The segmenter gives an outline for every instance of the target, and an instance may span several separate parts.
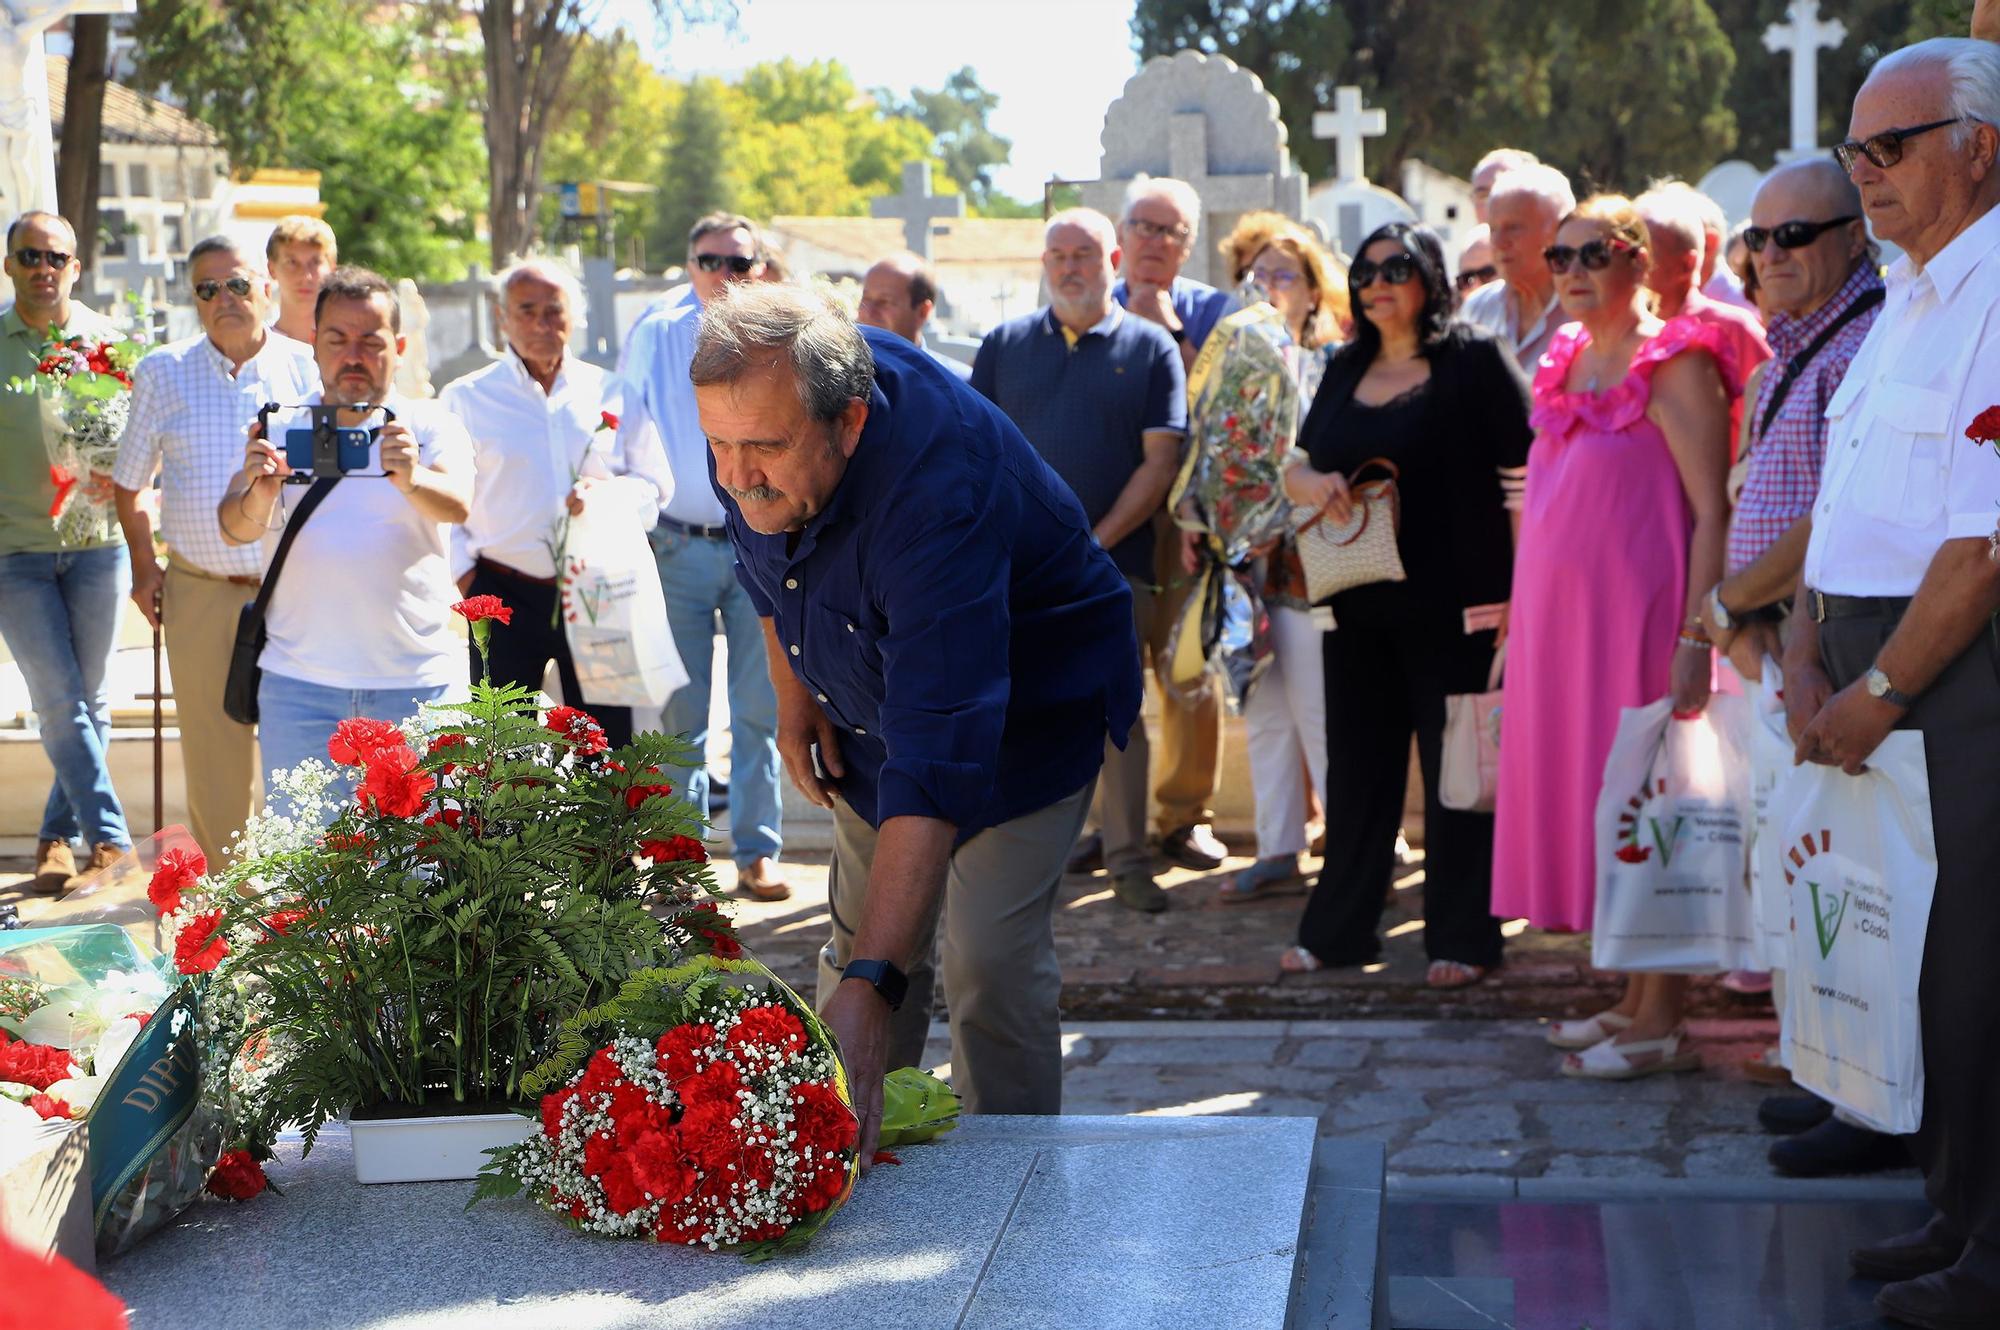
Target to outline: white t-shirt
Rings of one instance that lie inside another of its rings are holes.
[[[449,571],[450,525],[425,519],[390,479],[353,473],[339,481],[309,517],[294,542],[267,609],[267,643],[259,663],[268,672],[328,687],[359,689],[410,688],[451,684],[465,679],[466,648],[450,627],[450,606],[460,598]],[[457,416],[435,402],[392,397],[389,405],[417,439],[420,464],[468,476],[473,472],[472,443]],[[287,484],[281,496],[287,520],[311,487]],[[262,543],[267,571],[281,534],[273,530]],[[379,447],[371,447],[368,472],[380,471]],[[274,416],[273,433],[279,433],[287,422]]]

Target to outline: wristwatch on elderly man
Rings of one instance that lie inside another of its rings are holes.
[[[1877,666],[1871,668],[1864,677],[1864,685],[1869,695],[1905,710],[1914,706],[1916,698],[1895,688],[1889,676]]]

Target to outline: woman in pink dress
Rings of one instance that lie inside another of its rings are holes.
[[[1642,706],[1671,693],[1677,710],[1701,710],[1709,694],[1711,653],[1701,634],[1699,598],[1724,567],[1730,352],[1715,331],[1686,316],[1663,323],[1649,312],[1647,230],[1627,199],[1602,194],[1576,207],[1546,253],[1569,324],[1558,332],[1534,379],[1534,441],[1511,596],[1492,910],[1556,932],[1590,929],[1596,885],[1594,818],[1605,763],[1622,708]],[[1623,999],[1607,1012],[1552,1027],[1550,1043],[1577,1051],[1563,1067],[1569,1074],[1619,1079],[1699,1065],[1681,1046],[1684,976],[1633,975]]]

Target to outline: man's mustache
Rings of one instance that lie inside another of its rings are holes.
[[[723,485],[724,491],[739,502],[771,502],[784,498],[784,492],[768,485],[744,489]]]

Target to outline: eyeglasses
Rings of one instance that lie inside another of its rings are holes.
[[[1183,224],[1168,227],[1148,220],[1137,218],[1128,218],[1126,224],[1140,239],[1151,240],[1165,237],[1180,242],[1185,241],[1191,234],[1190,228]]]
[[[1770,228],[1748,227],[1741,234],[1745,244],[1751,253],[1762,253],[1769,242],[1774,242],[1780,248],[1786,250],[1798,249],[1811,243],[1824,233],[1837,227],[1860,220],[1854,215],[1847,215],[1822,222],[1812,222],[1794,219]]]
[[[1358,291],[1370,285],[1378,276],[1388,284],[1399,286],[1408,283],[1418,276],[1418,268],[1415,260],[1406,253],[1392,255],[1379,263],[1364,259],[1356,261],[1349,270],[1349,282],[1351,289]]]
[[[227,289],[230,293],[240,299],[248,298],[253,286],[250,281],[237,275],[219,282],[211,279],[194,283],[193,290],[197,298],[204,303],[212,302],[223,289]]]
[[[1580,263],[1584,270],[1595,272],[1608,268],[1614,255],[1632,252],[1635,248],[1630,242],[1620,239],[1600,238],[1588,242],[1581,247],[1560,245],[1550,246],[1542,252],[1552,274],[1563,275],[1568,273],[1573,264]]]
[[[1497,266],[1488,265],[1477,268],[1462,270],[1454,280],[1458,291],[1466,291],[1485,284],[1495,279],[1498,275]]]
[[[761,261],[753,256],[702,254],[694,256],[695,265],[705,272],[714,274],[726,266],[732,274],[739,276],[748,275]]]
[[[1297,271],[1275,269],[1269,270],[1258,270],[1253,268],[1248,275],[1257,284],[1273,290],[1285,290],[1297,285],[1303,280],[1303,275]]]
[[[42,266],[44,262],[52,269],[67,267],[73,256],[63,252],[24,247],[15,251],[13,256],[16,263],[23,267],[31,269]]]
[[[1848,140],[1834,147],[1832,153],[1841,167],[1851,174],[1859,158],[1864,156],[1879,169],[1888,169],[1898,164],[1903,157],[1903,145],[1906,140],[1959,121],[1960,117],[1950,117],[1911,127],[1894,128],[1874,135],[1865,140]]]

